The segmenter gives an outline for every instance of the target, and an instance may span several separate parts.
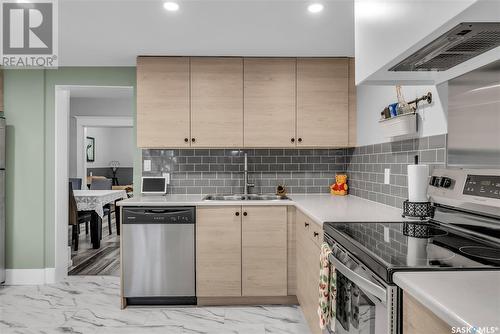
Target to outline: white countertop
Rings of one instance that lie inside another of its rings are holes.
[[[244,205],[294,205],[319,224],[330,221],[355,222],[383,222],[403,221],[400,209],[389,206],[350,195],[346,196],[335,196],[328,194],[289,194],[291,200],[269,201],[203,201],[204,195],[177,195],[155,196],[138,196],[118,202],[118,206],[184,206],[188,205],[197,206]]]
[[[500,324],[500,271],[454,271],[442,272],[399,272],[394,274],[394,282],[440,318],[451,326],[492,327],[497,327],[496,332],[499,332]]]

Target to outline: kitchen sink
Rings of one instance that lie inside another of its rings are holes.
[[[289,200],[288,196],[284,196],[272,194],[250,194],[246,195],[242,194],[231,194],[229,195],[208,195],[202,199],[208,201],[241,201],[246,200],[244,201],[261,200],[269,201],[280,200]]]

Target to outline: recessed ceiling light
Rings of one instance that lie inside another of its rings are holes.
[[[313,3],[308,6],[308,11],[312,13],[317,13],[321,12],[324,8],[323,4],[319,3]]]
[[[177,11],[179,9],[179,5],[175,2],[165,2],[163,5],[164,9],[166,9],[168,11]]]

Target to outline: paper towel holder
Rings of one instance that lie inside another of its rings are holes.
[[[426,220],[432,217],[434,212],[434,208],[431,204],[431,202],[411,202],[408,200],[403,201],[403,211],[402,218],[413,218],[422,220]]]

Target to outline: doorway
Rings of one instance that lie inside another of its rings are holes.
[[[74,86],[56,86],[56,232],[56,279],[60,280],[68,275],[119,275],[119,240],[114,202],[103,203],[103,208],[96,210],[84,206],[85,201],[91,193],[120,190],[125,194],[133,192],[133,163],[135,148],[133,130],[134,95],[132,87]],[[89,219],[89,215],[99,220],[99,242],[95,243],[93,237],[97,235],[95,225]]]

